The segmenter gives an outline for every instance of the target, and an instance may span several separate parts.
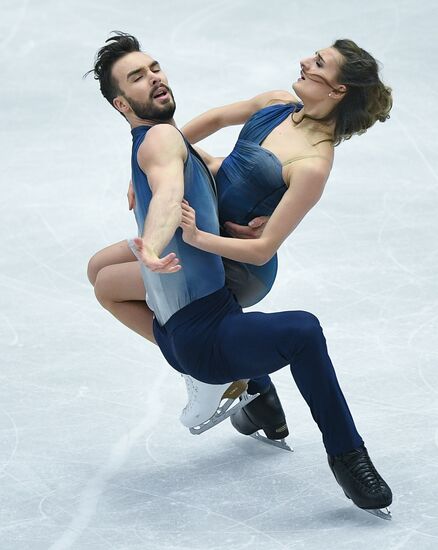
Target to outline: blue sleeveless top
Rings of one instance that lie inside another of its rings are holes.
[[[282,164],[276,155],[261,146],[266,137],[283,121],[295,111],[300,111],[303,105],[290,103],[269,106],[257,112],[248,119],[241,131],[232,153],[224,159],[216,177],[218,191],[219,215],[221,226],[228,220],[246,226],[250,220],[258,216],[268,216],[272,214],[287,189],[282,176]],[[232,290],[242,307],[254,305],[267,295],[275,280],[278,264],[276,254],[270,261],[262,266],[258,266],[224,259],[227,286]],[[227,235],[222,226],[221,233]]]
[[[221,257],[200,250],[185,243],[182,238],[182,231],[179,227],[171,240],[162,252],[162,256],[172,252],[176,253],[183,266],[181,270],[173,274],[162,274],[150,271],[141,263],[141,270],[147,293],[146,300],[160,325],[164,325],[173,314],[192,302],[216,291],[225,285],[224,269]],[[219,228],[214,179],[198,155],[185,139],[188,152],[184,167],[184,196],[196,211],[197,227],[210,233],[219,234]],[[137,160],[137,152],[151,126],[141,126],[132,129],[133,142],[131,162],[132,170],[132,181],[136,198],[134,212],[138,227],[139,237],[143,234],[144,224],[152,194],[146,175],[141,169]]]

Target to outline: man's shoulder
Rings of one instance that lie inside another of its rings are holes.
[[[178,129],[171,124],[165,123],[160,123],[151,127],[147,133],[143,142],[146,147],[163,147],[167,149],[176,146],[184,146],[184,140],[182,135]]]
[[[185,160],[187,153],[187,149],[183,137],[176,127],[170,124],[163,123],[155,125],[149,129],[142,143],[139,148],[137,153],[138,159],[141,164],[147,164],[162,159],[168,160],[181,158]]]
[[[173,125],[169,123],[160,123],[152,126],[148,131],[146,137],[156,139],[173,139],[182,138],[181,134],[177,128]]]

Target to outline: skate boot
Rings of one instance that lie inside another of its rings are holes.
[[[259,395],[247,395],[247,380],[240,380],[223,384],[208,384],[195,379],[188,375],[182,375],[186,384],[188,398],[188,402],[180,416],[181,423],[188,428],[192,434],[200,434],[221,422],[250,402]],[[236,403],[233,402],[239,398]]]
[[[234,428],[240,433],[245,435],[249,435],[257,439],[284,449],[292,451],[292,449],[286,444],[285,439],[289,433],[283,409],[274,385],[271,381],[270,387],[256,399],[231,416],[230,420]],[[257,430],[263,430],[265,437],[259,434]]]
[[[387,507],[392,503],[392,493],[389,487],[379,474],[373,464],[364,445],[347,453],[333,456],[328,455],[328,459],[329,465],[338,483],[342,488],[346,496],[353,501],[356,506],[366,511],[383,519],[391,519],[391,514]]]

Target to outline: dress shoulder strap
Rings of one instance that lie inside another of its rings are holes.
[[[239,139],[247,140],[260,145],[269,133],[285,119],[292,112],[297,109],[298,105],[291,103],[280,103],[267,106],[253,114],[246,122],[239,135]]]
[[[329,161],[326,156],[322,155],[304,155],[300,156],[294,157],[290,159],[283,163],[282,162],[282,166],[285,166],[292,163],[303,159],[310,158],[321,158],[326,160]]]

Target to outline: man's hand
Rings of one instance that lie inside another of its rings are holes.
[[[195,211],[189,204],[187,200],[183,199],[181,206],[182,210],[182,215],[180,227],[182,228],[183,232],[182,239],[188,244],[193,245],[197,239],[198,229],[196,225],[196,216]]]
[[[227,232],[233,237],[245,239],[254,239],[259,238],[262,234],[265,226],[269,219],[269,216],[261,216],[255,218],[249,222],[248,226],[244,226],[230,222],[225,222],[224,226]]]
[[[132,210],[134,207],[135,209],[135,195],[132,183],[132,180],[130,180],[127,194],[129,210]]]
[[[161,258],[160,258],[149,248],[147,246],[141,238],[134,238],[133,240],[137,249],[139,258],[148,269],[154,272],[161,273],[177,273],[182,267],[175,253],[171,253]]]

